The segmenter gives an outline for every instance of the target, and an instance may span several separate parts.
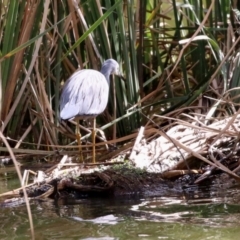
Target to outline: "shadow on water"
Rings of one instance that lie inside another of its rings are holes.
[[[227,191],[210,192],[206,189],[195,191],[195,198],[187,199],[188,195],[184,194],[178,196],[149,198],[145,199],[133,199],[129,198],[115,199],[84,199],[78,200],[68,199],[40,201],[32,201],[31,205],[36,235],[36,239],[194,239],[239,239],[240,229],[239,230],[240,212],[240,207],[239,203],[240,189],[235,188]],[[0,239],[29,239],[30,235],[26,207],[23,205],[16,207],[1,209],[0,221],[1,225],[0,235]],[[199,198],[200,194],[213,196],[210,198]]]
[[[160,197],[142,198],[129,196],[122,198],[107,198],[81,199],[77,200],[71,199],[66,199],[39,201],[33,200],[30,202],[33,216],[36,239],[99,239],[103,240],[118,239],[160,239],[181,240],[230,239],[239,239],[240,233],[239,223],[240,221],[240,188],[236,187],[231,189],[225,190],[218,186],[209,188],[203,187],[189,186],[176,194],[170,193]],[[0,239],[30,239],[30,233],[27,213],[25,205],[23,204],[19,206],[6,208],[1,208],[0,221]],[[0,179],[0,188],[4,188],[9,179]],[[11,187],[16,184],[10,180]]]

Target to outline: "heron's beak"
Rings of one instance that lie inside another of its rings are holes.
[[[123,76],[121,72],[122,71],[118,71],[118,72],[114,74],[123,80],[126,81],[126,80]]]
[[[118,77],[125,81],[127,80],[122,76],[124,75],[120,74],[116,76],[118,76]]]

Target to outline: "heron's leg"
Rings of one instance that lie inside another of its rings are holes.
[[[81,141],[81,136],[79,124],[79,120],[77,120],[76,123],[76,138],[78,143],[80,154],[80,161],[83,162],[82,146]]]
[[[95,144],[96,140],[95,142],[96,138],[96,118],[93,118],[93,124],[92,137],[93,151],[92,149],[93,152],[92,153],[93,163],[95,163]]]

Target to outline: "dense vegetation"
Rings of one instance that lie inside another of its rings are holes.
[[[119,142],[126,149],[132,147],[140,126],[146,126],[145,136],[149,142],[161,135],[166,139],[171,134],[164,134],[183,119],[185,126],[192,124],[184,140],[180,142],[181,132],[172,132],[171,141],[178,147],[183,159],[193,156],[225,171],[239,179],[236,175],[239,163],[230,169],[222,165],[222,161],[240,152],[239,143],[240,111],[238,105],[240,101],[239,94],[240,68],[239,39],[240,2],[236,0],[183,0],[179,1],[171,0],[51,0],[24,0],[20,1],[0,0],[0,104],[1,126],[0,136],[2,140],[1,151],[5,151],[4,146],[9,144],[19,153],[49,155],[66,148],[69,154],[74,152],[65,146],[75,140],[74,123],[59,123],[59,101],[62,85],[71,74],[77,69],[87,68],[100,69],[102,61],[111,57],[117,60],[126,79],[126,83],[119,79],[112,81],[109,105],[105,112],[98,118],[98,125],[102,127],[111,143]],[[219,152],[214,145],[223,135],[231,144]],[[194,132],[202,130],[205,135],[196,137]],[[171,153],[171,161],[182,158]],[[165,152],[170,152],[169,141],[166,145]],[[204,147],[211,141],[210,151]],[[159,141],[157,151],[164,145]],[[163,152],[162,160],[169,159]],[[33,237],[33,225],[29,214]],[[212,163],[205,157],[207,153]],[[88,136],[88,129],[83,133]],[[8,148],[13,159],[13,155],[10,148]],[[27,194],[23,188],[26,200]],[[219,121],[220,125],[213,125]],[[111,158],[109,154],[104,158]],[[16,168],[20,177],[19,168]],[[226,124],[222,119],[227,119]],[[4,136],[8,137],[8,143]]]
[[[100,69],[101,63],[108,58],[115,58],[119,63],[127,82],[117,79],[113,81],[108,108],[98,119],[98,125],[104,129],[108,139],[122,138],[124,142],[137,135],[130,135],[155,114],[181,119],[181,113],[186,113],[194,117],[206,116],[205,123],[214,118],[226,117],[235,113],[239,102],[239,26],[239,2],[226,0],[222,1],[189,1],[131,0],[93,0],[77,1],[73,0],[13,1],[1,0],[0,5],[0,37],[1,63],[0,67],[1,85],[0,99],[1,109],[1,130],[14,148],[56,150],[58,145],[64,145],[74,140],[74,125],[59,122],[59,100],[62,84],[77,68],[89,68]],[[153,126],[171,126],[171,121],[158,118],[154,118]]]

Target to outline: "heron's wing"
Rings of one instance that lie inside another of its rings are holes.
[[[79,116],[79,117],[90,116],[94,116],[99,114],[103,112],[106,107],[108,101],[109,87],[106,79],[103,74],[97,71],[93,70],[80,70],[72,75],[67,81],[64,86],[61,96],[60,103],[60,115],[61,119],[70,119]]]

